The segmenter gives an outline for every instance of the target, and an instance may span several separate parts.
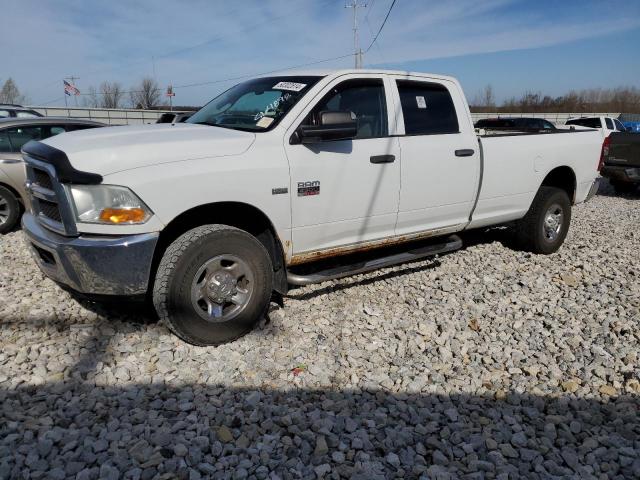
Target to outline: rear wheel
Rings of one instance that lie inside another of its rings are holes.
[[[12,230],[18,222],[20,215],[20,205],[18,200],[14,194],[8,189],[6,187],[0,186],[0,234],[6,233]]]
[[[232,341],[251,330],[267,310],[271,296],[273,279],[271,260],[263,245],[254,237],[245,231],[225,225],[205,225],[186,232],[168,247],[159,265],[155,281],[153,296],[154,305],[160,317],[176,335],[189,343],[202,346],[217,345]]]
[[[569,228],[571,217],[571,207],[569,197],[564,190],[553,187],[542,186],[537,193],[528,212],[524,218],[516,223],[516,237],[518,246],[524,250],[535,253],[548,254],[556,252],[565,240]]]

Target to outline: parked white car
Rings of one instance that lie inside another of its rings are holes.
[[[69,289],[91,294],[151,296],[160,317],[180,338],[198,345],[212,345],[230,341],[250,330],[268,308],[273,292],[286,295],[289,284],[308,284],[457,249],[462,245],[455,232],[516,221],[519,245],[535,253],[550,254],[561,246],[569,228],[572,204],[583,202],[596,192],[602,139],[597,131],[559,130],[555,133],[538,134],[515,132],[477,136],[461,86],[454,78],[429,74],[371,70],[348,70],[255,78],[231,88],[206,105],[185,123],[118,127],[73,133],[24,146],[32,208],[22,222],[37,262],[46,274]],[[345,254],[433,237],[432,242],[384,254],[373,260],[356,260]],[[339,266],[328,266],[316,260],[339,256]]]
[[[591,117],[578,117],[567,120],[565,124],[569,126],[589,128],[598,129],[604,139],[614,132],[624,132],[627,130],[618,119],[611,117],[603,117],[593,116]]]

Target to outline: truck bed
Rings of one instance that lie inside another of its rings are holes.
[[[595,129],[583,130],[561,129],[550,132],[529,132],[521,131],[497,132],[493,130],[488,133],[484,131],[479,132],[478,138],[481,154],[481,171],[480,188],[470,227],[482,227],[492,223],[505,222],[520,218],[525,215],[543,179],[554,169],[560,166],[566,166],[565,174],[574,177],[570,180],[575,183],[575,196],[572,203],[579,203],[585,201],[597,170],[602,142],[601,133]]]
[[[512,136],[537,135],[547,135],[569,133],[574,133],[596,131],[595,129],[586,129],[562,128],[554,130],[542,129],[525,129],[503,128],[490,128],[486,129],[475,129],[478,136],[482,138],[489,137]]]

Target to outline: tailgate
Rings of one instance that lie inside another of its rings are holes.
[[[610,165],[625,166],[640,167],[640,134],[623,132],[615,132],[610,135],[610,142],[608,155],[605,158],[605,164]]]

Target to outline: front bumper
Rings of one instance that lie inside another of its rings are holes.
[[[159,237],[158,233],[117,236],[82,235],[78,237],[68,237],[57,234],[41,226],[32,214],[24,213],[21,225],[27,237],[27,242],[37,264],[46,275],[55,281],[81,293],[104,295],[137,295],[147,292],[154,251]]]
[[[640,168],[635,167],[617,166],[605,165],[602,170],[602,175],[613,180],[615,180],[632,183],[640,183]]]

